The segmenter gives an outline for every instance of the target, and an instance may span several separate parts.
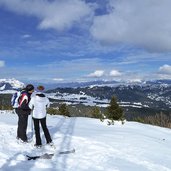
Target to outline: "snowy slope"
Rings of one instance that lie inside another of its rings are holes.
[[[56,154],[51,160],[40,159],[35,161],[26,161],[25,154],[35,155],[36,154],[42,154],[47,151],[51,152],[55,151],[46,146],[41,149],[35,149],[33,146],[34,142],[27,144],[18,144],[15,138],[16,136],[17,116],[8,112],[0,113],[0,171],[21,171],[25,170],[30,171],[157,171],[171,171],[171,130],[169,129],[132,122],[127,122],[123,125],[116,123],[112,126],[107,126],[105,122],[100,122],[99,120],[87,118],[65,118],[61,116],[52,116],[48,115],[47,119],[47,123],[55,144],[56,146],[56,152],[75,148],[76,152],[72,154],[60,155]],[[29,124],[28,135],[30,132],[30,122]]]
[[[20,82],[21,81],[14,79],[16,78],[11,78],[13,79],[0,79],[0,83],[9,83],[12,87],[14,89],[23,88],[24,87],[24,83]]]
[[[13,78],[11,79],[0,79],[0,94],[10,94],[15,92],[15,90],[23,88],[25,85],[25,84]]]

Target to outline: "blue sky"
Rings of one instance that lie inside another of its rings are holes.
[[[170,10],[171,2],[170,0],[99,0],[9,0],[0,0],[0,78],[15,78],[26,83],[31,82],[52,82],[56,83],[61,82],[84,81],[97,80],[117,80],[134,81],[154,79],[171,79],[171,14]]]

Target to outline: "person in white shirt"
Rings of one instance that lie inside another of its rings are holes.
[[[47,113],[46,110],[50,105],[49,99],[47,98],[43,92],[44,88],[44,86],[38,86],[37,88],[38,92],[35,93],[35,94],[31,99],[29,103],[29,108],[32,109],[32,118],[33,118],[35,134],[36,138],[36,142],[35,146],[37,147],[41,147],[42,145],[42,143],[40,135],[40,129],[39,124],[41,124],[42,128],[43,131],[46,139],[47,144],[53,145],[52,140],[49,131],[46,124],[46,117]]]

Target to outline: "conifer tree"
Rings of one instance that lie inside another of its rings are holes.
[[[57,108],[53,108],[51,107],[47,109],[47,113],[51,115],[55,115],[59,114],[59,110]]]
[[[99,118],[99,120],[102,116],[101,112],[99,108],[100,107],[94,106],[92,109],[91,113],[93,118]]]
[[[59,105],[59,110],[60,114],[66,116],[70,117],[70,114],[66,104],[64,102],[60,107]]]
[[[112,121],[112,125],[114,122],[114,120],[122,120],[123,118],[124,112],[123,114],[123,109],[118,105],[117,100],[115,96],[114,95],[111,99],[109,106],[107,108],[106,113],[106,117]]]

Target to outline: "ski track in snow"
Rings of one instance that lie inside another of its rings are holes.
[[[17,116],[13,114],[5,113],[1,115],[0,124],[0,171],[21,171],[25,170],[30,171],[75,171],[157,171],[155,170],[164,171],[171,171],[171,130],[154,126],[146,125],[134,122],[127,122],[123,125],[117,122],[111,126],[107,126],[105,122],[100,122],[99,120],[87,118],[67,118],[60,116],[47,116],[47,124],[55,145],[57,149],[52,149],[51,147],[45,146],[40,149],[33,148],[35,137],[31,143],[24,144],[18,143],[16,139],[17,120]],[[33,155],[40,155],[46,152],[52,153],[56,152],[53,158],[50,160],[41,159],[33,161],[27,161],[25,156],[26,154]],[[72,150],[74,147],[76,151],[75,153],[60,155],[57,153],[60,151]],[[30,117],[29,119],[28,134],[30,133]],[[42,134],[42,142],[45,143],[44,137]]]

